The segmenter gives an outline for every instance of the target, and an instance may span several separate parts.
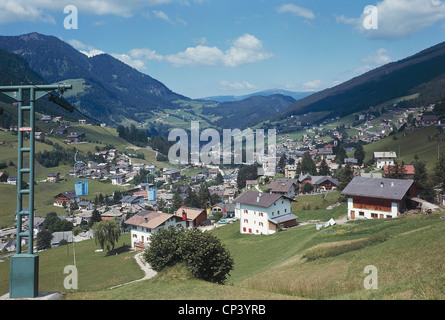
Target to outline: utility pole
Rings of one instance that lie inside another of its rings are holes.
[[[34,218],[34,180],[35,131],[35,101],[53,91],[71,89],[72,85],[68,84],[58,85],[38,85],[0,86],[0,91],[18,102],[18,152],[17,175],[17,209],[16,213],[17,219],[16,253],[10,258],[10,285],[9,298],[34,298],[38,296],[38,288],[39,256],[33,253],[34,242],[33,240]],[[71,112],[75,109],[66,101],[51,93],[50,100]],[[28,249],[27,253],[22,253],[22,239],[28,238]],[[28,217],[28,231],[23,229],[23,220],[21,219]],[[29,126],[24,126],[25,121],[25,115],[29,112]],[[29,145],[25,147],[25,133],[29,133]],[[25,96],[29,91],[29,105],[25,105]],[[22,206],[26,196],[28,197],[28,208]],[[29,160],[28,166],[25,166],[24,157],[28,154]],[[25,175],[28,175],[28,186],[24,186]]]

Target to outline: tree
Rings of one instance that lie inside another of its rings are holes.
[[[73,224],[67,220],[61,220],[58,216],[56,212],[52,212],[48,213],[42,225],[42,229],[46,229],[46,230],[50,231],[50,233],[61,231],[71,231],[73,228]]]
[[[302,191],[305,193],[309,193],[313,191],[314,190],[314,186],[307,182],[303,185]]]
[[[339,148],[338,152],[335,159],[336,163],[341,164],[343,164],[346,157],[346,152],[342,145]]]
[[[184,205],[188,207],[191,207],[198,208],[200,205],[198,198],[195,191],[190,187],[189,186],[188,191],[186,198],[184,200]]]
[[[182,258],[180,250],[180,244],[184,237],[185,233],[183,227],[171,227],[161,229],[151,236],[150,245],[143,253],[143,258],[154,270],[159,272],[166,267],[174,265],[182,261]]]
[[[207,208],[208,205],[211,201],[211,197],[210,192],[208,188],[205,184],[202,184],[199,191],[197,196],[199,204],[200,204],[199,208]]]
[[[361,166],[363,164],[365,157],[366,154],[364,150],[362,145],[361,144],[357,146],[354,152],[354,156],[357,160],[359,166]]]
[[[339,181],[339,190],[343,190],[349,183],[353,178],[354,173],[353,170],[352,165],[349,161],[342,170]]]
[[[435,167],[434,168],[434,175],[433,179],[432,179],[435,185],[436,185],[443,190],[445,190],[445,155],[444,157],[443,153],[436,163]]]
[[[96,244],[99,244],[102,249],[106,248],[107,251],[114,250],[114,246],[118,241],[121,235],[119,223],[114,220],[105,220],[95,224],[93,227],[94,236]]]
[[[159,272],[166,267],[174,265],[178,263],[184,263],[186,268],[197,278],[207,281],[223,284],[233,267],[234,261],[230,254],[224,247],[216,236],[195,228],[186,230],[182,227],[170,227],[167,229],[162,229],[152,236],[150,246],[143,252],[143,258],[154,270]]]
[[[329,176],[330,174],[330,170],[328,165],[325,160],[325,158],[323,158],[320,165],[318,172],[319,175],[325,176]]]
[[[309,174],[313,175],[316,174],[316,166],[311,156],[310,156],[309,152],[306,151],[303,156],[303,157],[301,161],[301,172],[304,174]]]
[[[100,222],[102,221],[100,213],[97,209],[98,208],[94,208],[92,215],[89,221],[89,226],[92,227],[96,222]]]
[[[208,232],[203,232],[196,228],[188,229],[182,242],[181,251],[188,270],[196,277],[203,280],[221,284],[225,282],[227,276],[233,268],[234,261],[229,252],[224,247],[216,236]]]
[[[388,167],[388,171],[385,175],[386,178],[399,179],[403,179],[403,177],[406,173],[406,169],[405,164],[402,160],[402,162],[400,165],[395,159],[394,164],[395,165],[389,165]]]
[[[182,199],[180,195],[179,188],[178,188],[174,194],[172,200],[172,206],[171,204],[172,213],[174,213],[181,207],[183,203]]]
[[[418,160],[418,158],[417,158],[413,165],[414,165],[414,169],[415,171],[413,180],[417,182],[419,185],[423,187],[427,182],[428,181],[428,177],[426,167],[426,163],[423,161]]]
[[[224,183],[224,179],[221,173],[218,171],[216,178],[216,181],[219,183],[217,184],[222,184]]]
[[[51,248],[52,232],[51,232],[48,230],[41,230],[37,235],[37,240],[36,245],[38,250],[42,250],[49,249]]]
[[[239,169],[237,177],[237,185],[239,189],[246,187],[246,181],[249,180],[254,180],[258,179],[258,169],[256,165],[247,165],[249,166],[244,166]]]
[[[286,164],[286,156],[283,154],[280,158],[278,164],[278,168],[280,173],[284,172]]]
[[[420,198],[429,202],[435,202],[436,192],[434,188],[434,182],[429,179],[427,173],[426,164],[424,161],[420,161],[417,155],[415,157],[415,162],[413,163],[415,171],[414,177],[414,181],[418,183],[422,188],[419,192]]]

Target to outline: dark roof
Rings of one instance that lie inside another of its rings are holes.
[[[396,200],[401,200],[414,183],[414,180],[402,179],[374,178],[360,177],[355,177],[346,187],[341,193],[342,195],[353,196],[359,196],[377,198]]]
[[[312,180],[312,184],[317,185],[318,185],[328,180],[332,182],[333,184],[338,185],[339,183],[339,181],[338,180],[333,178],[329,176],[320,176],[322,177],[317,177],[317,179]],[[314,179],[314,176],[313,177]]]
[[[58,197],[60,196],[63,195],[70,199],[74,199],[78,197],[77,196],[74,190],[70,191],[67,191],[60,193],[57,195],[55,196]]]
[[[277,224],[282,223],[294,220],[295,220],[299,217],[291,213],[290,213],[277,217],[267,219],[275,224]]]
[[[268,208],[269,207],[276,201],[282,197],[280,194],[262,193],[254,191],[247,191],[235,200],[235,202],[240,203],[257,206]],[[258,199],[259,197],[259,201],[257,201]]]
[[[272,192],[283,192],[287,193],[294,185],[295,187],[295,183],[291,182],[279,182],[275,181],[270,183],[269,188]]]

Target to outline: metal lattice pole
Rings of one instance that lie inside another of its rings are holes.
[[[9,293],[11,298],[33,298],[38,296],[38,272],[39,264],[38,256],[33,253],[34,242],[33,240],[34,218],[34,188],[35,178],[34,174],[35,138],[35,101],[54,90],[71,89],[73,85],[44,85],[40,86],[30,85],[8,86],[0,86],[0,91],[12,98],[18,102],[18,154],[17,177],[17,209],[16,213],[17,223],[17,238],[16,254],[11,257],[10,278],[10,291]],[[22,253],[22,239],[28,238],[28,253]],[[64,108],[72,112],[72,106],[64,102],[59,98],[58,104]],[[24,105],[24,93],[29,91],[29,105]],[[24,230],[23,225],[23,218],[28,216],[28,231]],[[24,195],[28,195],[28,209],[23,208]],[[29,146],[24,146],[25,134],[29,132]],[[29,112],[29,126],[25,126],[25,114]],[[24,175],[29,174],[28,183],[28,187],[24,186]],[[27,153],[29,156],[29,162],[26,167],[24,159]]]

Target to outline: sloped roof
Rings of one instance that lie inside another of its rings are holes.
[[[299,217],[291,213],[289,213],[278,217],[270,218],[268,220],[275,224],[283,223],[289,221],[295,220]]]
[[[196,208],[184,207],[180,207],[176,212],[176,216],[183,218],[182,217],[182,211],[184,210],[187,214],[187,219],[190,220],[194,220],[206,209]]]
[[[355,177],[346,187],[341,193],[342,195],[351,196],[359,196],[395,200],[401,200],[414,183],[414,180],[402,179],[373,178],[362,177]]]
[[[275,181],[270,183],[269,187],[272,192],[283,192],[287,193],[291,188],[291,187],[295,185],[293,182],[279,182]]]
[[[396,158],[397,156],[395,152],[391,151],[386,151],[388,152],[374,152],[374,158]]]
[[[151,228],[153,229],[158,227],[173,217],[177,219],[181,219],[173,214],[168,214],[160,212],[142,211],[128,219],[125,223],[130,225],[139,226],[147,228]]]
[[[282,197],[283,196],[279,194],[269,193],[262,193],[254,191],[247,191],[235,200],[235,202],[240,203],[257,206],[268,208],[269,207],[276,201]],[[259,201],[257,201],[258,196],[259,197]]]
[[[412,175],[410,174],[415,174],[415,170],[414,165],[404,165],[403,167],[405,171],[403,174]],[[383,167],[385,174],[391,173],[390,172],[390,168],[395,168],[395,166],[391,166],[385,165]]]

